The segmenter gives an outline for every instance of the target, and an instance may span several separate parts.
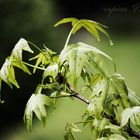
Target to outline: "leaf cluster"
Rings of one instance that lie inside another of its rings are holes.
[[[19,85],[16,80],[14,67],[17,67],[27,73],[31,74],[27,66],[33,67],[33,74],[38,70],[42,70],[43,72],[41,81],[38,85],[35,91],[31,96],[27,103],[25,110],[24,117],[24,121],[29,131],[32,131],[32,125],[33,115],[35,115],[43,124],[44,127],[46,123],[47,111],[48,107],[53,107],[58,99],[66,97],[74,98],[75,97],[88,104],[86,111],[82,120],[80,123],[67,123],[65,129],[66,131],[64,136],[65,140],[74,140],[74,133],[82,131],[76,126],[80,124],[88,125],[92,133],[92,138],[99,140],[108,140],[119,139],[126,140],[130,135],[128,129],[139,130],[140,126],[140,99],[135,93],[135,92],[128,88],[122,75],[116,72],[116,66],[113,59],[105,53],[93,46],[80,42],[72,44],[69,44],[70,37],[83,27],[90,33],[99,41],[100,41],[99,31],[105,34],[109,40],[112,45],[112,42],[109,36],[105,30],[106,26],[94,21],[83,19],[79,20],[75,18],[67,18],[62,20],[55,24],[55,26],[62,24],[71,22],[72,28],[69,34],[63,49],[62,49],[61,53],[57,55],[56,53],[44,46],[44,49],[40,49],[33,43],[29,42],[22,38],[15,46],[10,56],[6,58],[6,59],[0,71],[0,88],[3,81],[11,87],[15,86],[19,89]],[[29,60],[36,60],[34,65],[23,61],[22,54],[23,51],[27,51],[33,53],[29,45],[38,49],[40,53]],[[111,63],[112,67],[106,68],[104,67],[108,62]],[[82,95],[89,95],[88,101]],[[51,93],[47,93],[48,89],[51,90]]]

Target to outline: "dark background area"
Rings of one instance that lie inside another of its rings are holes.
[[[0,65],[1,67],[5,59],[10,53],[13,47],[20,38],[23,37],[33,42],[41,47],[43,43],[48,45],[46,46],[59,52],[63,42],[64,44],[62,30],[66,29],[54,29],[53,25],[59,20],[65,17],[72,17],[93,19],[102,23],[110,27],[111,29],[111,35],[113,32],[113,36],[119,35],[125,37],[129,34],[131,34],[131,37],[139,38],[140,30],[140,2],[131,0],[109,0],[103,0],[105,1],[97,0],[88,0],[84,1],[70,0],[69,1],[63,0],[30,0],[0,0]],[[4,135],[7,130],[14,125],[23,124],[23,115],[26,103],[28,99],[33,92],[37,84],[40,79],[40,73],[39,73],[30,77],[19,70],[17,70],[17,79],[20,83],[21,89],[17,89],[15,88],[11,91],[7,85],[3,83],[2,86],[2,97],[6,102],[0,105],[0,135]]]

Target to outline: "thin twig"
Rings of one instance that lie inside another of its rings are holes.
[[[45,68],[40,68],[42,67],[35,66],[31,64],[27,63],[23,61],[22,60],[23,64],[24,64],[33,68],[34,68],[45,71]]]

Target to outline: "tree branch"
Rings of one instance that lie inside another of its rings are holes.
[[[89,103],[91,102],[77,92],[75,91],[74,90],[70,85],[70,84],[67,83],[67,86],[70,91],[72,96],[82,101],[87,104],[91,104]],[[140,139],[140,133],[139,133],[135,131],[128,125],[127,125],[125,126],[124,127],[124,131],[131,137],[135,137],[139,139]],[[103,118],[104,117],[110,120],[111,123],[115,125],[120,126],[120,124],[121,123],[117,122],[118,121],[114,119],[114,117],[109,115],[104,112],[103,114]]]
[[[73,97],[75,97],[84,102],[87,104],[91,103],[90,102],[90,101],[85,98],[86,97],[81,96],[78,92],[74,91],[70,85],[70,84],[67,83],[67,86],[71,93]]]

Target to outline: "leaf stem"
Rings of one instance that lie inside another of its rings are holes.
[[[45,71],[45,68],[38,67],[31,64],[27,63],[23,61],[22,60],[23,64],[24,64],[33,68],[39,69]]]
[[[69,34],[65,43],[64,48],[67,46],[71,36],[73,32],[76,27],[80,22],[81,21],[77,21],[77,22],[73,27],[69,33]]]

